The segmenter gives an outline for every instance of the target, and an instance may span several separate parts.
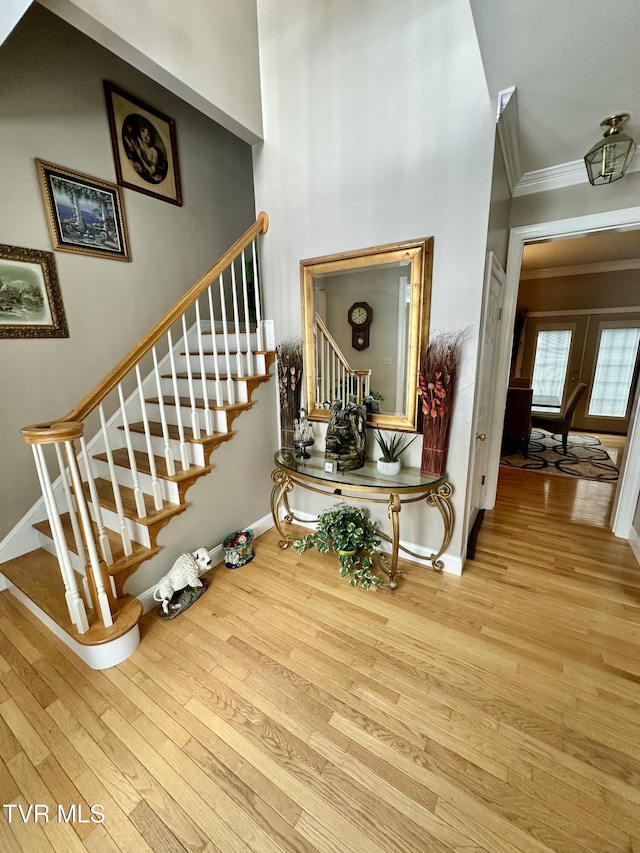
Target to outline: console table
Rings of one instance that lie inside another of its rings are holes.
[[[453,510],[449,499],[453,490],[445,477],[425,474],[414,468],[403,468],[396,476],[379,475],[375,463],[369,462],[357,470],[329,472],[325,471],[323,454],[314,453],[306,460],[296,458],[296,451],[280,449],[275,455],[275,468],[271,475],[274,484],[271,495],[271,509],[275,525],[281,537],[279,548],[286,549],[293,540],[281,523],[302,522],[290,511],[288,496],[295,486],[330,496],[343,496],[355,501],[387,504],[392,536],[378,531],[380,537],[391,544],[390,568],[387,572],[391,590],[397,587],[396,575],[399,549],[421,561],[426,559],[435,571],[441,571],[444,565],[440,558],[449,543],[453,528]],[[400,544],[400,512],[402,504],[423,501],[439,510],[444,524],[444,536],[439,550],[426,558],[411,551]]]

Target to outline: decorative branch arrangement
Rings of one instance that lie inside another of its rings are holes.
[[[294,441],[295,422],[301,407],[301,396],[303,367],[302,340],[298,338],[292,338],[276,344],[281,424],[281,448],[294,448]]]
[[[460,351],[465,336],[463,330],[452,333],[443,333],[432,339],[421,359],[418,394],[420,394],[423,425],[423,445],[421,467],[421,472],[440,476],[445,473],[455,385]]]

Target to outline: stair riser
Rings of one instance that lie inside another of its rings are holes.
[[[189,458],[192,464],[199,465],[205,465],[204,453],[201,445],[186,441],[188,448]],[[143,433],[131,432],[131,442],[134,449],[146,453],[147,451],[146,439]],[[152,451],[155,456],[164,457],[165,449],[164,439],[160,436],[151,436],[151,443]],[[170,439],[169,443],[176,465],[177,469],[181,468],[180,442],[177,440]],[[185,436],[187,439],[191,437],[191,428],[185,428]]]
[[[151,547],[151,543],[149,533],[147,527],[129,518],[125,518],[125,524],[131,540],[139,543],[146,547]],[[117,513],[103,506],[101,509],[103,522],[106,528],[120,533],[120,522]],[[92,518],[95,519],[93,504],[89,502],[89,506]]]
[[[238,366],[238,359],[236,355],[232,354],[229,359],[231,376],[236,376],[240,375],[247,376],[249,371],[245,354],[241,354],[240,359],[240,370]],[[264,354],[253,355],[253,368],[252,375],[260,375],[266,373],[266,368]],[[200,375],[200,363],[199,354],[194,354],[192,350],[189,359],[192,371],[195,377]],[[204,355],[205,372],[212,374],[215,372],[215,360],[213,356]],[[218,368],[220,373],[227,374],[227,365],[224,356],[218,358]],[[183,367],[186,372],[186,357],[182,355],[176,363],[176,367],[179,373]]]
[[[235,402],[248,402],[249,398],[246,382],[242,380],[235,379],[233,383],[235,400],[230,401],[227,390],[227,382],[225,377],[220,380],[221,396],[222,403]],[[169,398],[174,395],[173,384],[171,378],[162,377],[162,385],[163,397]],[[178,379],[177,384],[179,396],[184,397],[189,397],[189,384],[187,379]],[[210,402],[216,403],[216,395],[215,380],[208,379],[207,382],[207,391]],[[199,378],[194,378],[194,388],[196,397],[203,397],[202,384]]]
[[[171,481],[158,477],[163,500],[173,503],[179,503],[179,493],[177,484]],[[134,488],[133,474],[131,469],[116,465],[116,471],[118,483],[122,486]],[[138,471],[138,479],[139,485],[143,492],[148,495],[153,495],[153,484],[152,477],[148,474]],[[97,476],[105,479],[110,480],[110,476],[109,467],[107,463],[101,460],[94,460],[94,468]],[[176,466],[176,470],[180,469],[179,462]]]
[[[215,340],[215,347],[219,353],[224,353],[224,340],[222,334],[211,335],[209,334],[203,334],[203,349],[210,352],[214,347],[213,340]],[[191,335],[189,339],[189,350],[195,353],[198,349],[198,341],[196,335]],[[256,333],[250,334],[250,345],[251,351],[255,353],[258,347]],[[229,349],[235,351],[236,349],[236,340],[234,332],[229,331]],[[240,348],[244,353],[247,349],[247,345],[245,333],[240,331]]]
[[[217,410],[210,409],[210,413],[212,418],[214,432],[228,432],[226,412],[223,410]],[[167,423],[177,425],[178,421],[178,412],[174,404],[169,405],[165,403],[164,410]],[[147,407],[150,421],[161,422],[160,409],[159,405],[150,403]],[[180,412],[183,425],[189,429],[190,435],[191,421],[191,409],[182,405]],[[202,432],[205,433],[205,413],[203,409],[198,409],[198,418]]]

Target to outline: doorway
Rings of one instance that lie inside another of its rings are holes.
[[[513,331],[516,312],[524,247],[530,243],[560,240],[587,234],[640,228],[640,207],[612,211],[511,229],[506,276],[502,327],[500,331],[498,379],[496,387],[496,402],[488,451],[489,468],[486,483],[487,507],[495,506],[502,431],[502,415],[504,411],[511,364]],[[611,527],[615,534],[626,539],[630,539],[640,484],[640,419],[636,417],[637,396],[632,406],[627,444],[611,518]]]

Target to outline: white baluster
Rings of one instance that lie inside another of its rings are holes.
[[[257,351],[263,351],[264,349],[260,294],[257,260],[256,242],[255,238],[252,242],[252,252],[254,283],[254,292],[256,311],[257,333]]]
[[[161,487],[157,474],[149,422],[139,366],[137,363],[135,369],[138,391],[142,414],[144,432],[151,477],[152,479],[152,488],[155,510],[162,510],[163,506],[163,501]]]
[[[217,343],[217,337],[215,325],[215,315],[213,305],[213,298],[212,289],[209,285],[208,292],[209,314],[212,333],[212,348],[214,361],[215,383],[215,387],[216,405],[220,407],[223,403],[223,398],[220,377],[218,352]]]
[[[184,426],[182,421],[181,408],[181,402],[179,394],[174,352],[171,331],[167,331],[171,372],[173,388],[177,419],[177,425],[179,434],[181,462],[183,470],[188,470],[190,466],[190,460],[189,449],[185,439]]]
[[[98,536],[102,554],[104,560],[107,565],[112,565],[113,559],[110,542],[106,532],[93,472],[90,459],[84,437],[80,437],[80,441],[91,499],[94,511],[95,522],[98,529]]]
[[[202,330],[199,300],[196,300],[195,306],[196,310],[196,325],[198,344],[201,384],[203,397],[205,424],[205,430],[207,435],[212,435],[214,431],[213,414],[209,406],[209,397],[207,383]]]
[[[137,464],[136,465],[134,449],[132,445],[131,435],[126,410],[124,397],[121,384],[118,384],[118,392],[123,424],[125,441],[127,450],[132,478],[137,515],[142,518],[146,517],[147,513],[142,490],[139,483]]]
[[[65,590],[65,598],[71,622],[75,625],[79,633],[84,634],[90,629],[84,603],[79,593],[74,571],[72,566],[47,467],[42,446],[33,443],[32,447],[37,472],[46,509],[49,520],[55,549]]]
[[[83,587],[87,604],[91,609],[92,605],[91,593],[86,574],[86,560],[84,544],[78,523],[75,504],[73,498],[61,449],[59,444],[55,444],[54,446],[60,472],[71,525],[78,559],[83,579]]]
[[[251,338],[248,286],[247,282],[245,252],[243,248],[241,256],[242,272],[243,294],[244,316],[246,347],[246,358],[247,374],[250,376],[254,374],[254,362]]]
[[[123,549],[125,556],[130,556],[133,552],[130,535],[126,523],[119,483],[117,480],[115,466],[106,424],[106,421],[102,404],[98,407],[107,459],[116,509],[119,521],[120,533]]]
[[[72,442],[66,441],[65,446],[69,468],[74,486],[77,503],[83,528],[98,601],[97,602],[104,626],[109,627],[113,625],[113,621],[108,598],[103,584],[101,567],[93,533],[91,521],[83,490],[80,474]]]
[[[169,476],[175,476],[175,463],[171,447],[162,386],[157,357],[156,348],[152,347],[152,352],[156,385],[158,396],[158,402],[162,431],[164,446],[164,452],[167,471]]]
[[[235,267],[235,261],[232,260],[231,267],[232,295],[235,339],[236,343],[236,372],[238,377],[243,377],[243,371],[241,347],[240,336],[237,289]]]
[[[191,408],[191,416],[192,434],[194,438],[200,439],[200,428],[195,396],[195,392],[191,364],[190,354],[185,315],[183,314],[181,318],[185,351],[185,360],[189,392],[189,396]]]
[[[229,403],[235,403],[235,392],[231,368],[227,321],[226,314],[226,303],[224,289],[223,275],[220,273],[219,282],[220,299],[221,307],[223,334],[223,341],[227,379],[226,378],[227,392],[227,399]]]

